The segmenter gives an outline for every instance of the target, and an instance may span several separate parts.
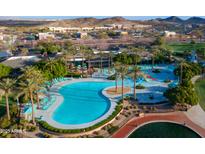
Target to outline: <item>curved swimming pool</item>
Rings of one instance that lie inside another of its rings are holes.
[[[53,120],[59,123],[72,125],[83,124],[91,122],[99,118],[105,114],[109,109],[111,104],[110,103],[110,102],[106,97],[102,95],[102,90],[107,87],[109,86],[113,86],[115,84],[112,82],[92,82],[87,81],[83,82],[77,82],[65,85],[59,89],[59,93],[64,97],[64,101],[63,102],[55,111],[52,116]]]

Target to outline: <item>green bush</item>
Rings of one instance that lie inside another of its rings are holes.
[[[114,75],[109,76],[107,79],[110,80],[115,80],[116,78],[116,76]]]
[[[48,80],[52,80],[52,79],[66,76],[68,72],[67,70],[67,66],[66,66],[65,62],[59,59],[55,59],[53,60],[41,61],[36,64],[35,67],[43,73],[44,77]]]
[[[164,94],[164,96],[168,98],[173,104],[180,103],[178,104],[183,104],[196,105],[198,102],[198,98],[196,92],[195,92],[193,84],[192,85],[191,81],[186,81],[188,82],[185,82],[181,85],[178,86],[174,88],[168,89]]]
[[[1,64],[0,65],[0,78],[8,76],[12,71],[13,69],[11,67]]]
[[[169,79],[165,79],[164,82],[167,83],[171,82],[171,80]]]
[[[151,71],[154,73],[160,73],[161,72],[160,69],[155,69]]]
[[[68,72],[66,76],[68,77],[79,78],[81,77],[81,74],[79,73]]]
[[[39,125],[43,128],[53,132],[60,133],[78,133],[90,131],[95,129],[107,123],[113,119],[122,109],[122,104],[120,103],[116,105],[115,110],[108,118],[103,120],[100,122],[92,126],[86,128],[78,129],[59,129],[49,125],[47,122],[43,121],[38,121]]]
[[[195,63],[187,63],[189,62],[185,63],[182,67],[182,73],[183,81],[187,81],[189,80],[196,75],[199,75],[202,71],[202,69],[200,65]],[[181,72],[181,68],[179,65],[174,71],[175,75],[180,76]]]
[[[117,126],[111,126],[110,129],[109,127],[107,131],[110,133],[108,134],[112,134],[120,128]]]
[[[9,128],[11,124],[11,122],[7,119],[6,115],[4,118],[3,116],[0,120],[0,128],[4,128],[2,129]]]
[[[142,85],[136,85],[136,89],[144,89],[146,88]]]

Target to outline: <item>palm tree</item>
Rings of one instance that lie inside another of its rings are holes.
[[[100,68],[102,74],[103,68],[103,52],[101,50],[99,54],[100,56]]]
[[[10,120],[10,116],[9,105],[9,95],[11,92],[11,90],[15,87],[13,87],[16,81],[12,79],[8,78],[4,78],[6,79],[2,79],[2,81],[0,83],[0,90],[1,88],[4,92],[6,100],[6,104],[7,116],[8,120]]]
[[[132,72],[128,74],[133,80],[134,84],[134,91],[133,95],[135,100],[136,100],[136,81],[139,76],[143,76],[144,75],[140,72],[140,68],[136,65],[135,64],[132,68]]]
[[[108,70],[109,74],[112,67],[113,54],[114,53],[110,52],[108,54]]]
[[[121,78],[122,84],[122,88],[121,92],[122,96],[122,101],[124,104],[124,81],[126,74],[127,76],[128,70],[128,66],[126,65],[121,65],[118,70],[119,74],[119,75]]]
[[[118,82],[119,74],[119,70],[121,63],[117,62],[114,64],[115,71],[115,75],[114,73],[115,77],[115,90],[117,93],[118,87]]]
[[[154,69],[155,60],[158,55],[159,55],[160,51],[158,47],[156,46],[155,45],[152,49],[152,69]]]
[[[90,71],[91,64],[90,60],[91,60],[92,57],[93,59],[93,51],[90,49],[88,49],[85,54],[85,56],[88,61],[88,70]]]
[[[33,81],[32,79],[26,79],[24,82],[23,80],[19,82],[19,88],[21,92],[20,92],[19,96],[23,96],[22,95],[26,98],[30,98],[31,103],[32,107],[32,122],[35,126],[36,122],[35,121],[34,104],[34,101],[33,94],[36,89],[36,85]]]
[[[45,81],[45,79],[42,74],[41,71],[38,70],[34,67],[26,67],[24,70],[24,72],[22,76],[19,78],[26,79],[32,79],[35,85],[36,85],[35,88],[36,88],[35,91],[37,103],[37,108],[40,108],[39,95],[40,92],[39,92],[42,88],[43,90],[43,86],[42,86]]]

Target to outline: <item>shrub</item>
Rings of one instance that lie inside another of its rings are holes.
[[[117,126],[113,126],[111,127],[107,130],[109,133],[110,134],[112,134],[120,128]]]
[[[169,79],[164,80],[165,83],[168,83],[172,81]]]
[[[198,102],[198,98],[196,92],[195,92],[193,84],[192,85],[191,81],[188,81],[184,83],[183,84],[178,86],[174,88],[168,89],[164,94],[164,96],[168,98],[173,104],[178,104],[176,103],[183,104],[196,105]]]
[[[154,73],[160,73],[161,72],[160,69],[155,69],[151,71]]]
[[[4,117],[0,119],[0,128],[4,128],[2,129],[8,128],[11,124],[11,122],[6,118],[8,117]]]
[[[136,85],[136,89],[144,89],[146,88],[142,85]]]
[[[81,77],[81,74],[79,73],[68,72],[66,76],[68,77],[79,78]]]
[[[12,71],[12,68],[8,66],[1,64],[0,65],[0,78],[8,76]]]
[[[45,132],[45,133],[42,134],[42,137],[47,138],[51,138],[53,136],[49,134]]]
[[[196,75],[199,75],[201,73],[202,69],[200,65],[195,63],[188,63],[187,61],[187,63],[183,65],[182,73],[183,81],[185,81],[185,82],[190,80],[190,79]],[[179,65],[174,71],[175,75],[180,76],[180,73],[181,69]]]
[[[115,80],[116,78],[116,76],[114,75],[109,76],[107,79],[110,80]]]

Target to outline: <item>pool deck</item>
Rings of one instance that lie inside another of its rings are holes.
[[[145,114],[145,116],[143,117],[136,117],[132,119],[129,121],[115,133],[114,133],[112,137],[115,138],[123,138],[127,137],[134,131],[138,128],[148,123],[157,122],[171,122],[183,125],[193,130],[197,133],[202,137],[205,137],[205,129],[196,124],[189,119],[184,113],[185,112],[173,112],[171,113],[150,114]]]
[[[58,92],[61,87],[68,84],[79,82],[89,82],[87,81],[93,82],[97,81],[98,82],[110,82],[109,80],[99,79],[87,78],[84,78],[80,79],[73,79],[58,83],[52,86],[49,92],[50,94],[55,95],[56,99],[56,102],[50,106],[47,110],[37,110],[36,115],[36,117],[43,117],[42,120],[47,122],[47,123],[56,128],[63,129],[76,129],[85,128],[93,125],[98,123],[103,120],[109,117],[113,112],[117,104],[118,99],[110,98],[110,96],[106,94],[104,90],[103,89],[102,94],[110,100],[111,105],[109,109],[104,115],[97,119],[91,122],[83,124],[71,125],[67,124],[63,124],[59,123],[54,120],[53,120],[52,116],[56,109],[63,103],[64,99],[62,95]]]

